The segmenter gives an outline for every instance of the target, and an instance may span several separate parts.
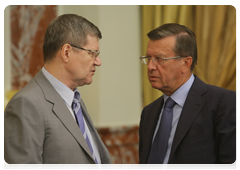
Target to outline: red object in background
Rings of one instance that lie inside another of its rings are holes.
[[[52,6],[42,5],[18,5],[14,6],[10,6],[11,10],[11,17],[10,15],[11,23],[11,46],[10,44],[11,50],[11,62],[12,90],[18,90],[24,87],[32,77],[34,77],[37,72],[42,68],[43,64],[43,55],[42,48],[44,37],[45,32],[50,22],[57,16],[56,11],[56,5]]]

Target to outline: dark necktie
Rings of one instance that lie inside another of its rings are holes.
[[[162,115],[161,121],[156,135],[153,143],[151,149],[148,160],[148,164],[162,164],[164,160],[166,153],[168,145],[168,141],[169,139],[172,126],[173,112],[173,108],[175,104],[175,102],[169,97],[166,102]]]
[[[80,95],[78,91],[75,91],[74,97],[72,105],[72,108],[76,117],[77,122],[82,133],[88,145],[94,159],[96,163],[98,163],[94,153],[93,150],[93,149],[88,136],[85,129],[85,124],[83,118],[82,110],[80,104]]]

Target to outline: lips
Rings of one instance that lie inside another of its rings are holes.
[[[96,70],[93,70],[91,71],[92,73],[93,76]]]
[[[155,81],[156,80],[160,78],[156,76],[149,76],[149,80],[151,81]]]
[[[159,78],[155,76],[154,76],[150,76],[150,78]]]
[[[90,68],[90,72],[95,72],[96,70],[95,66],[94,68],[93,66],[91,70]]]

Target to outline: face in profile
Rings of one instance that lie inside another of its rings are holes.
[[[96,66],[101,66],[101,61],[98,55],[95,59],[95,56],[97,54],[86,50],[78,49],[76,50],[78,51],[74,50],[77,52],[73,52],[74,54],[69,64],[70,64],[70,69],[72,73],[72,80],[78,84],[78,86],[88,85],[92,83],[92,77],[95,73],[96,69]],[[87,45],[86,45],[81,48],[87,49],[93,51],[99,51],[99,46],[98,39],[99,38],[88,35],[87,38]]]

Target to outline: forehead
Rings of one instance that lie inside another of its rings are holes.
[[[159,55],[168,56],[174,54],[175,45],[176,41],[176,36],[168,36],[170,37],[166,37],[159,40],[149,40],[147,48],[147,55]]]
[[[83,48],[90,48],[88,49],[92,48],[95,52],[96,49],[98,52],[99,48],[99,44],[98,39],[96,36],[87,35],[87,43],[84,47],[83,45]]]

